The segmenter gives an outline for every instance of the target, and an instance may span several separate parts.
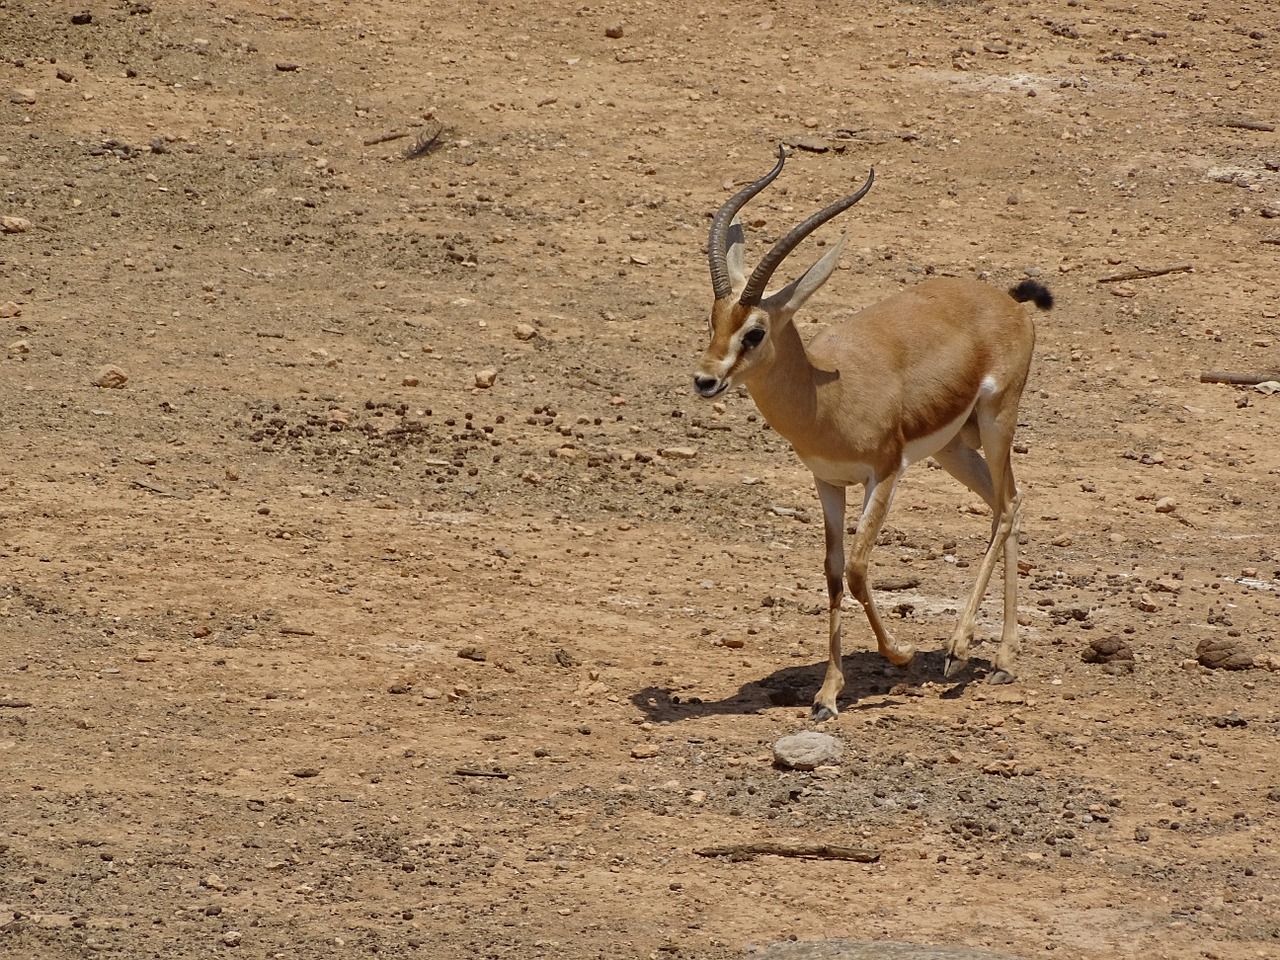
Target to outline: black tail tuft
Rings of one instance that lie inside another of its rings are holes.
[[[1032,301],[1039,309],[1050,310],[1054,303],[1054,297],[1048,288],[1044,284],[1032,279],[1025,279],[1009,290],[1009,294],[1015,301],[1022,302]]]

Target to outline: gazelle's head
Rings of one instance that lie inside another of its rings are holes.
[[[785,148],[779,147],[779,160],[771,172],[734,195],[715,213],[707,246],[714,297],[710,320],[710,342],[694,377],[695,390],[705,398],[714,397],[773,359],[776,336],[806,301],[829,277],[837,265],[843,246],[843,239],[799,278],[777,292],[765,293],[774,271],[801,241],[823,224],[859,201],[873,185],[874,171],[859,191],[821,210],[788,232],[769,252],[749,277],[745,274],[743,257],[745,236],[737,213],[780,174],[786,158]]]

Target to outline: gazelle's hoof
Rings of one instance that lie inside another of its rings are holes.
[[[987,676],[986,682],[991,685],[1002,685],[1014,683],[1015,677],[1010,671],[1002,669],[996,669]]]
[[[945,678],[951,678],[962,669],[967,663],[967,658],[960,658],[948,653],[944,660],[944,668],[943,673]]]
[[[917,651],[915,646],[911,644],[905,644],[899,647],[890,648],[883,651],[883,655],[887,659],[895,666],[902,668],[908,667],[913,661]]]
[[[834,707],[829,707],[815,702],[812,707],[811,714],[811,720],[814,722],[822,722],[828,720],[832,720],[838,718],[838,709]]]

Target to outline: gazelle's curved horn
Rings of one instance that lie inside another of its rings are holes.
[[[714,295],[717,300],[727,298],[732,292],[727,263],[728,232],[733,218],[745,204],[772,182],[782,170],[786,157],[785,147],[780,144],[778,160],[772,171],[733,195],[716,213],[711,225],[707,249]]]
[[[834,203],[811,216],[784,235],[754,269],[738,301],[744,306],[754,306],[760,302],[773,273],[788,255],[812,232],[862,199],[874,183],[874,169],[872,169],[866,182],[857,192]]]

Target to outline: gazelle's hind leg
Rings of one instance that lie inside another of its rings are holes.
[[[1017,537],[1020,497],[1015,485],[1009,457],[1016,417],[1016,408],[1008,419],[980,410],[976,416],[986,457],[977,451],[972,429],[963,431],[947,447],[935,454],[935,459],[953,476],[984,499],[993,511],[991,536],[978,570],[973,590],[947,647],[944,674],[951,677],[966,659],[973,637],[976,619],[998,556],[1002,554],[1005,566],[1002,637],[994,661],[995,668],[987,680],[992,683],[1011,683],[1018,648],[1016,587],[1017,583]]]

